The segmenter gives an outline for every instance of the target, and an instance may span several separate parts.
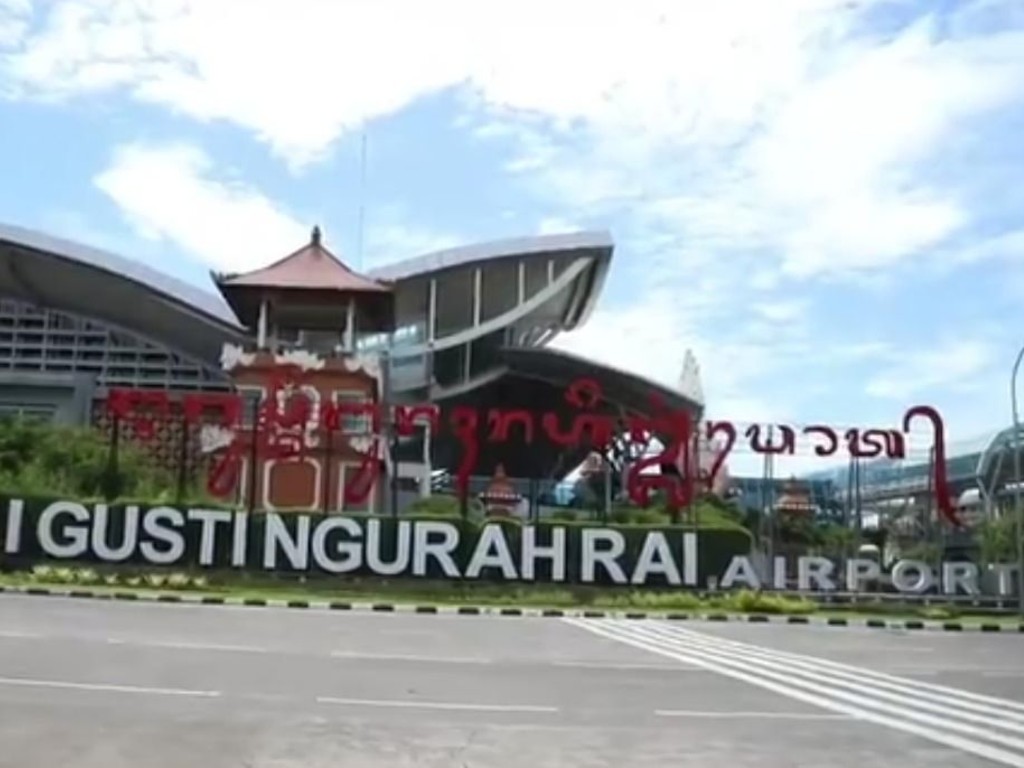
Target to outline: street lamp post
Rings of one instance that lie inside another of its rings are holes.
[[[1017,593],[1018,611],[1020,615],[1024,616],[1024,500],[1021,493],[1021,466],[1020,423],[1017,396],[1017,378],[1021,364],[1024,359],[1024,346],[1017,355],[1012,371],[1010,388],[1013,426],[1012,447],[1013,452],[1015,532],[1017,559]]]

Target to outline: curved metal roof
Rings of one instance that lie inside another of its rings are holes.
[[[595,306],[609,271],[614,245],[611,235],[608,231],[582,231],[573,233],[513,238],[472,244],[438,251],[368,271],[366,276],[379,280],[399,283],[403,281],[471,267],[502,260],[568,258],[580,257],[590,262],[568,288],[573,298],[571,311],[562,321],[559,331],[575,329],[587,321]]]
[[[991,433],[981,453],[978,464],[977,475],[982,476],[986,474],[990,464],[998,453],[1002,451],[1012,451],[1014,447],[1015,428],[1011,426]],[[1024,446],[1024,425],[1020,425],[1017,436],[1020,445]]]
[[[150,290],[162,293],[229,325],[240,327],[229,306],[219,295],[173,277],[136,261],[99,249],[17,226],[0,223],[0,244],[8,243],[86,265],[118,277],[127,278]],[[544,256],[581,250],[595,250],[608,261],[614,246],[610,233],[603,230],[565,234],[512,238],[473,244],[438,251],[369,270],[366,275],[376,280],[395,281],[493,259],[525,257],[533,255]]]
[[[139,263],[100,250],[10,225],[0,225],[0,293],[38,305],[62,310],[89,317],[112,326],[127,329],[168,348],[209,364],[216,364],[222,342],[239,338],[245,333],[232,312],[221,299],[196,287]]]
[[[703,413],[703,406],[675,389],[637,374],[563,351],[549,348],[521,347],[503,347],[500,353],[510,371],[520,376],[538,379],[561,385],[566,384],[577,378],[596,376],[602,388],[604,401],[616,403],[630,409],[644,412],[650,409],[649,396],[653,393],[661,396],[669,407],[680,408],[698,414]]]
[[[220,296],[150,267],[138,261],[122,257],[107,251],[24,228],[0,222],[0,245],[8,244],[56,257],[61,260],[88,266],[117,278],[126,279],[136,283],[144,289],[158,293],[207,314],[212,318],[235,328],[241,328],[231,309]]]
[[[609,259],[614,246],[610,233],[606,231],[585,231],[575,233],[511,238],[472,244],[441,250],[369,270],[365,273],[374,279],[396,281],[412,277],[487,261],[504,258],[519,258],[534,255],[550,256],[555,254],[583,250],[599,251]]]
[[[21,227],[0,223],[0,291],[38,304],[71,311],[138,332],[154,340],[215,363],[221,342],[247,332],[223,297],[136,261],[95,248]],[[502,258],[546,258],[577,253],[595,259],[592,267],[588,269],[571,326],[583,324],[595,304],[610,265],[613,243],[609,233],[601,231],[507,239],[468,245],[427,254],[370,271],[367,276],[376,280],[397,281]]]

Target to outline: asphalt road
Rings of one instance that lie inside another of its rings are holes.
[[[799,626],[362,613],[150,604],[1,595],[0,600],[0,766],[251,768],[421,766],[440,768],[714,766],[746,767],[891,765],[965,768],[996,765],[1024,766],[1024,636]]]

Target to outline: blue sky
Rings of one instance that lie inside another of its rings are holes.
[[[0,220],[101,246],[205,285],[208,269],[255,268],[299,246],[318,222],[335,251],[357,268],[476,240],[587,228],[609,228],[617,244],[614,270],[599,308],[587,327],[556,342],[563,347],[673,383],[688,347],[698,355],[710,415],[739,421],[895,425],[906,406],[925,401],[944,411],[954,443],[1008,422],[1008,372],[1024,335],[1024,194],[1018,183],[1024,163],[1024,3],[1014,0],[920,2],[851,0],[544,2],[272,0],[0,0]],[[361,195],[359,146],[367,135],[367,177]],[[357,233],[361,198],[366,212],[363,246]]]

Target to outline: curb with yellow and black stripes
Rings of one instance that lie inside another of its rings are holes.
[[[212,594],[164,593],[57,588],[36,586],[0,586],[0,593],[100,600],[133,601],[172,604],[279,608],[388,613],[438,614],[473,616],[606,618],[641,620],[787,624],[838,627],[862,627],[893,630],[926,630],[952,632],[975,631],[990,633],[999,632],[1024,633],[1024,621],[936,621],[916,619],[894,619],[871,617],[823,617],[777,614],[736,614],[717,612],[660,612],[482,606],[312,600],[281,600],[258,598],[238,598]]]

